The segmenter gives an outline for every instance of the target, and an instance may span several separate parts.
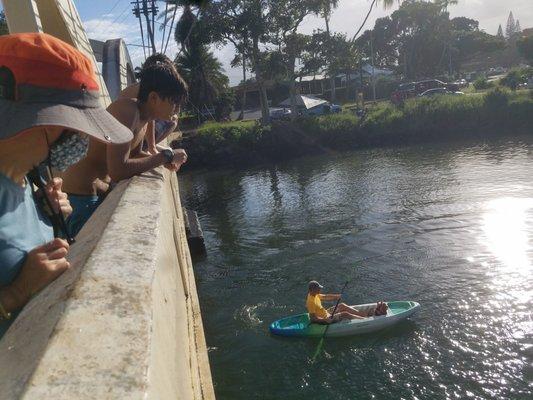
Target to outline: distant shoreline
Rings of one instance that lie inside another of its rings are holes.
[[[495,89],[482,96],[448,96],[437,98],[411,100],[400,108],[390,104],[380,105],[370,110],[365,118],[361,120],[351,112],[299,119],[293,122],[277,121],[263,127],[254,121],[210,124],[197,130],[194,135],[172,142],[172,147],[182,147],[188,152],[189,158],[187,169],[244,168],[261,164],[283,161],[302,156],[362,148],[446,141],[472,137],[483,138],[521,134],[533,134],[533,90],[514,93]]]

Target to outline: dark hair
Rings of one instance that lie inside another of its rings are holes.
[[[16,83],[15,78],[13,74],[9,68],[2,66],[0,69],[0,98],[11,100],[15,100],[16,92]]]
[[[188,95],[188,87],[186,83],[177,71],[172,64],[157,62],[142,69],[140,76],[140,85],[138,99],[141,103],[146,102],[150,93],[155,92],[163,99],[172,101],[176,104],[182,104],[186,99]]]
[[[161,63],[173,65],[172,61],[169,57],[162,53],[156,53],[146,58],[145,62],[142,64],[142,68],[144,69],[159,62]]]

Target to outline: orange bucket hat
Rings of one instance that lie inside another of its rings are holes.
[[[7,139],[30,128],[38,126],[60,126],[88,134],[101,141],[109,143],[124,143],[132,140],[132,132],[118,121],[103,108],[99,100],[100,94],[98,80],[91,61],[79,51],[70,45],[50,35],[43,33],[23,33],[0,36],[0,120],[2,124],[0,131],[0,139]]]

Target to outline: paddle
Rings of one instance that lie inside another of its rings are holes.
[[[331,324],[328,324],[326,327],[318,345],[314,355],[312,359],[312,363],[314,363],[321,350],[322,349],[325,336]],[[342,297],[344,291],[349,282],[350,281],[346,281],[341,291],[339,298],[336,303],[332,313],[331,316],[332,320],[337,308]]]

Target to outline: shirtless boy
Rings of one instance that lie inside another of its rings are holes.
[[[140,150],[148,127],[156,119],[169,120],[187,97],[187,86],[174,67],[161,63],[156,63],[142,70],[138,98],[119,98],[106,109],[121,123],[132,131],[133,139],[130,143],[106,145],[91,139],[87,157],[67,170],[63,176],[63,187],[69,196],[74,211],[67,222],[73,235],[77,234],[102,201],[96,191],[102,191],[102,182],[121,181],[162,165],[175,172],[188,159],[184,149],[166,149],[156,154],[145,154]]]

